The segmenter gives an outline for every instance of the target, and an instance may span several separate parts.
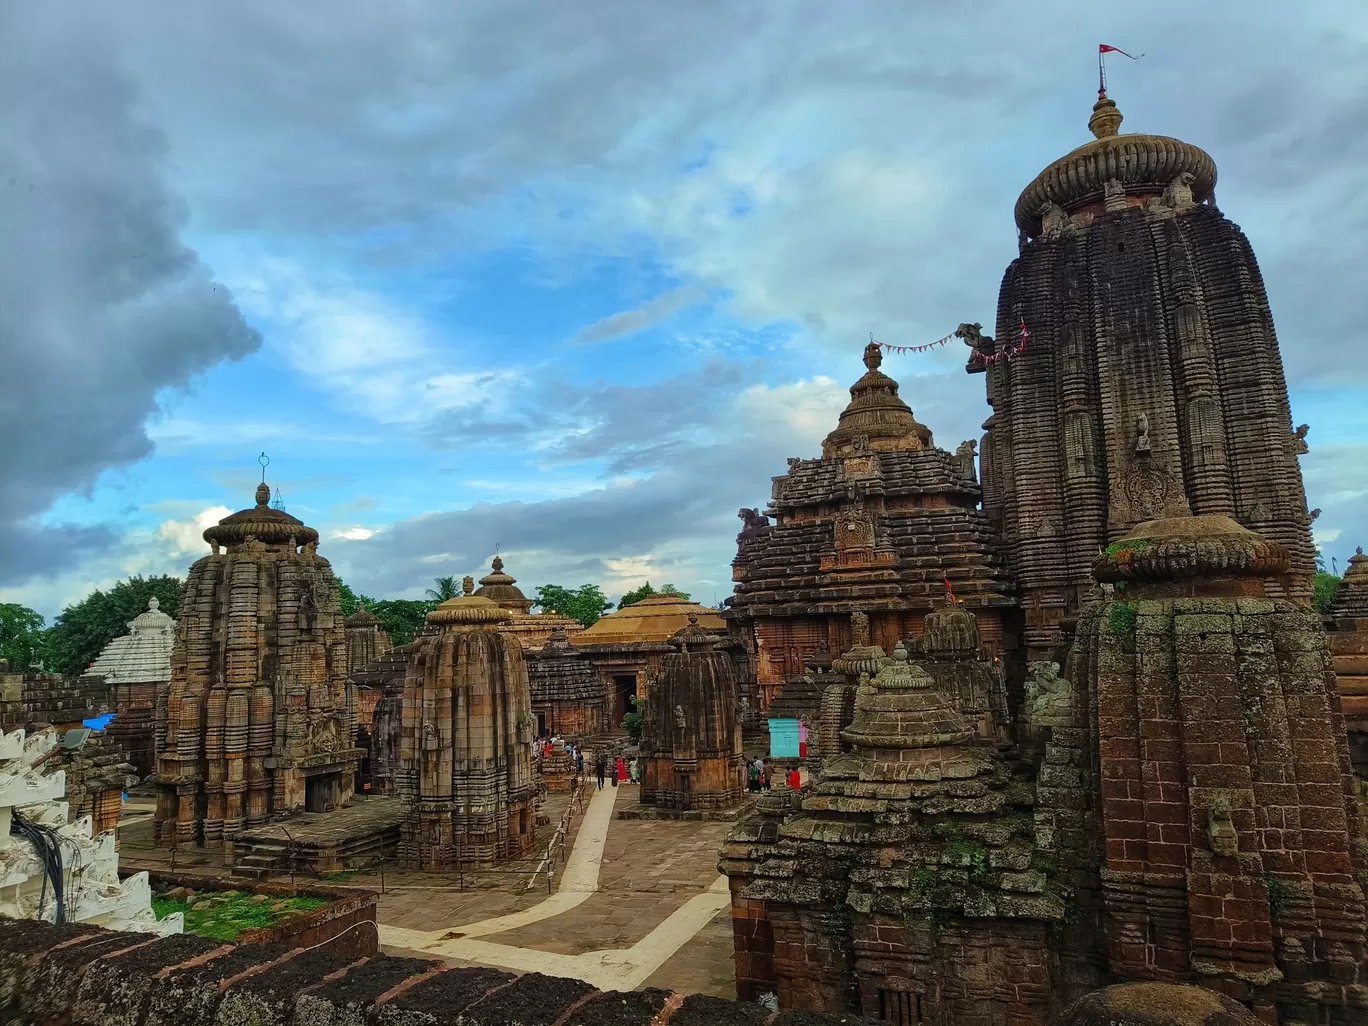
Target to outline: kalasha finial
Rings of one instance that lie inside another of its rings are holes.
[[[492,561],[491,568],[495,574],[501,573],[503,569],[503,563],[500,557],[496,554]]]
[[[265,483],[266,471],[271,459],[263,451],[257,459],[262,469],[262,479],[256,490],[255,497],[256,504],[259,508],[268,506],[271,498],[270,487]]]
[[[462,585],[464,595],[468,596],[473,594],[475,585],[474,577],[470,576],[463,577]]]
[[[874,339],[871,332],[870,341],[865,348],[863,357],[863,361],[866,367],[870,370],[875,370],[881,365],[882,359],[882,347]]]

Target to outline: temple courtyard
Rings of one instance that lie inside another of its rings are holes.
[[[639,785],[606,786],[598,792],[590,779],[585,801],[572,812],[564,858],[558,859],[549,894],[545,872],[538,873],[549,840],[571,800],[567,794],[550,794],[542,811],[552,825],[539,830],[535,855],[468,872],[432,873],[398,869],[390,859],[383,871],[324,874],[328,885],[379,891],[378,915],[382,945],[387,953],[441,959],[451,966],[485,965],[515,972],[535,972],[584,980],[602,989],[666,988],[679,992],[735,997],[733,944],[726,880],[717,870],[717,854],[732,823],[617,818],[616,813],[637,803]],[[173,852],[153,846],[151,802],[132,795],[118,834],[123,868],[171,872]],[[221,853],[191,848],[176,853],[175,874],[208,878],[225,874]],[[330,817],[319,816],[317,825],[290,825],[296,836],[331,829]],[[355,815],[384,816],[385,806],[361,804]]]

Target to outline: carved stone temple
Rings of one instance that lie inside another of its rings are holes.
[[[526,652],[533,714],[538,735],[550,733],[570,738],[588,737],[610,731],[615,725],[609,721],[610,694],[595,666],[570,644],[564,628],[555,627],[540,648]]]
[[[858,610],[868,613],[873,641],[890,651],[899,638],[919,636],[926,616],[942,605],[948,580],[958,598],[977,613],[983,642],[997,652],[1016,649],[1013,590],[987,517],[979,508],[981,493],[971,459],[934,447],[931,431],[919,423],[899,394],[899,384],[881,371],[881,348],[871,343],[863,355],[867,371],[850,389],[851,402],[824,443],[820,459],[790,459],[788,473],[774,478],[767,514],[742,509],[743,525],[733,566],[734,594],[728,601],[728,623],[752,641],[760,709],[765,712],[788,681],[802,678],[808,658],[821,649],[839,653],[850,646],[849,613]]]
[[[511,614],[500,629],[516,636],[525,652],[540,647],[556,629],[567,635],[572,635],[584,630],[584,626],[572,618],[552,611],[531,613],[534,600],[527,598],[517,586],[515,578],[504,572],[504,561],[497,554],[492,561],[490,573],[479,580],[475,595],[492,601]]]
[[[499,629],[510,614],[491,600],[474,595],[474,578],[466,577],[463,595],[446,601],[428,614],[427,623],[433,630],[419,635],[410,648],[404,689],[399,781],[403,812],[399,858],[408,867],[435,871],[525,855],[531,850],[536,828],[535,787],[530,747],[533,728],[529,680],[518,638]]]
[[[738,693],[732,659],[718,648],[719,636],[702,628],[695,614],[687,625],[671,636],[669,644],[676,650],[664,658],[660,682],[647,706],[641,744],[643,767],[640,797],[642,804],[683,813],[731,808],[741,803],[745,786]]]
[[[1122,115],[1103,93],[1089,121],[1095,138],[1047,167],[1016,202],[1021,251],[1001,282],[995,339],[966,323],[970,373],[984,373],[989,406],[976,484],[971,444],[956,458],[933,448],[868,349],[866,374],[819,460],[791,460],[765,515],[743,509],[730,624],[752,640],[761,693],[774,702],[824,641],[835,657],[818,713],[820,767],[810,788],[772,793],[730,834],[721,858],[730,886],[739,995],[776,994],[780,1009],[836,1011],[901,1023],[1047,1025],[1067,1003],[1108,984],[1200,984],[1272,1026],[1345,1026],[1368,1021],[1368,784],[1353,772],[1368,764],[1368,558],[1355,557],[1325,626],[1310,605],[1315,564],[1300,466],[1306,428],[1294,429],[1267,297],[1249,241],[1214,205],[1215,162],[1200,148],[1166,136],[1118,134]],[[799,704],[810,707],[812,684],[804,678]]]
[[[1309,600],[1315,565],[1285,378],[1264,284],[1248,238],[1214,206],[1215,162],[1197,146],[1165,136],[1117,133],[1123,116],[1105,95],[1095,105],[1089,125],[1096,138],[1046,167],[1023,191],[1014,210],[1023,248],[1004,276],[998,303],[997,340],[977,338],[968,370],[986,373],[990,407],[981,453],[984,509],[997,527],[1020,592],[1031,659],[1049,658],[1060,641],[1059,622],[1078,612],[1096,554],[1138,522],[1161,517],[1209,514],[1227,515],[1287,549],[1293,564],[1285,585],[1291,597]],[[1023,323],[1030,333],[1024,357],[984,360],[1018,344]]]
[[[347,646],[336,579],[327,560],[317,554],[318,532],[282,510],[270,507],[271,491],[264,483],[257,488],[255,506],[230,515],[203,533],[213,552],[192,565],[183,595],[165,705],[158,710],[165,740],[157,755],[155,832],[159,845],[223,845],[231,862],[233,839],[243,830],[298,811],[326,811],[342,804],[353,793],[353,777],[362,752],[354,747],[354,693],[347,676]]]

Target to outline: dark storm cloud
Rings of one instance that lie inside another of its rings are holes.
[[[39,526],[33,519],[62,494],[89,488],[103,470],[145,457],[153,448],[142,427],[161,389],[186,385],[192,376],[225,357],[241,357],[259,342],[196,255],[179,241],[187,211],[160,181],[164,139],[135,113],[137,98],[98,37],[38,5],[10,5],[0,9],[0,283],[0,356],[4,369],[4,399],[0,401],[0,436],[5,440],[0,480],[0,583],[10,583],[75,562],[113,543],[109,533],[96,529]]]

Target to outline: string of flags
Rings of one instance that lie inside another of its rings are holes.
[[[1025,353],[1030,333],[1023,320],[1020,325],[1020,341],[1015,345],[991,354],[981,354],[984,363],[990,366],[1002,360],[1008,360]],[[929,343],[913,346],[897,346],[877,341],[870,333],[870,342],[892,353],[921,353],[946,344],[957,336],[953,333]]]
[[[874,339],[871,332],[870,342],[890,352],[903,353],[910,352],[921,353],[946,344],[955,337],[953,333],[929,343],[915,346],[896,346],[880,342]]]
[[[982,354],[983,362],[990,366],[1002,360],[1010,361],[1014,357],[1023,354],[1026,350],[1030,333],[1023,320],[1020,325],[1020,340],[1016,345],[992,354]]]

